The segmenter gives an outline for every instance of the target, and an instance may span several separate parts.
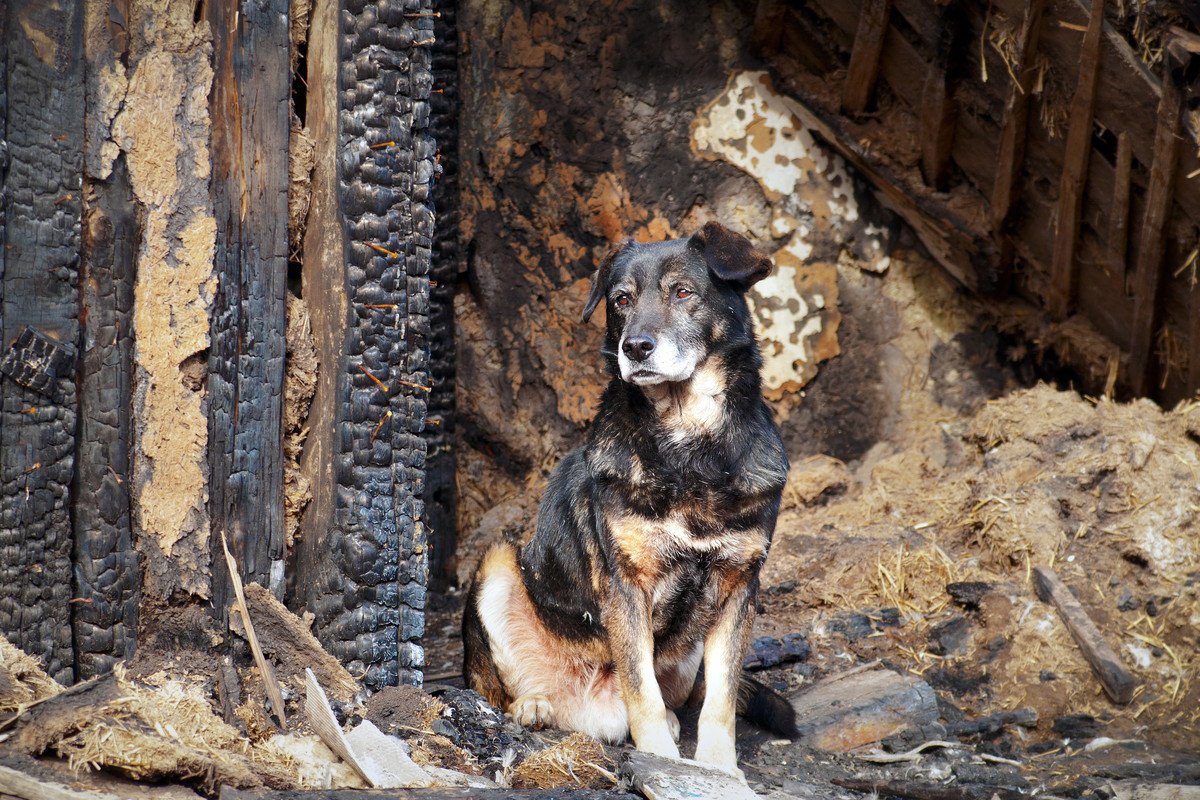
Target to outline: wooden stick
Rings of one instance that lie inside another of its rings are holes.
[[[1109,209],[1107,248],[1110,267],[1119,274],[1127,278],[1132,273],[1127,268],[1126,256],[1128,243],[1129,213],[1132,161],[1132,141],[1127,131],[1122,131],[1118,136],[1118,144],[1113,193]]]
[[[1064,151],[1057,211],[1057,222],[1051,264],[1050,294],[1048,304],[1051,315],[1058,320],[1064,319],[1073,306],[1077,277],[1076,250],[1094,123],[1095,92],[1102,41],[1104,0],[1093,0],[1087,29],[1081,47],[1078,79],[1069,114],[1069,125]]]
[[[891,12],[892,0],[864,0],[860,8],[857,29],[850,58],[847,76],[843,88],[843,94],[841,106],[843,113],[852,114],[861,113],[869,104],[878,75],[881,57]]]
[[[246,605],[244,590],[237,563],[228,547],[226,534],[223,530],[221,538],[225,557],[236,598],[235,606],[241,616],[250,648],[264,682],[266,692],[281,728],[286,727],[286,717],[284,703],[281,692],[273,671],[264,656]]]
[[[939,16],[937,52],[928,69],[921,96],[921,163],[922,175],[926,184],[938,190],[946,189],[957,121],[957,106],[954,100],[949,74],[950,61],[958,39],[961,26],[958,16],[962,11],[955,7],[937,6]]]
[[[1003,232],[1014,200],[1024,158],[1030,96],[1036,74],[1034,63],[1037,51],[1045,0],[1027,0],[1024,17],[1018,35],[1019,59],[1012,71],[1017,78],[1010,91],[1004,114],[1004,120],[999,143],[998,159],[990,206],[991,221],[994,234],[1000,236]]]
[[[1136,271],[1133,282],[1134,306],[1130,352],[1130,386],[1134,394],[1144,395],[1150,383],[1150,354],[1153,340],[1160,279],[1165,248],[1164,234],[1171,207],[1174,184],[1177,167],[1183,93],[1171,77],[1172,58],[1166,53],[1164,59],[1162,90],[1158,110],[1152,164],[1137,252]],[[1189,366],[1189,386],[1200,385],[1200,359],[1193,358]],[[1195,336],[1199,314],[1193,301],[1191,333]]]
[[[1040,600],[1054,605],[1109,697],[1116,703],[1127,705],[1131,700],[1138,681],[1128,672],[1080,603],[1052,569],[1045,567],[1036,567],[1033,571],[1034,586]]]

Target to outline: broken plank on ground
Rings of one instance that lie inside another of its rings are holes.
[[[1131,701],[1137,682],[1133,675],[1126,669],[1080,603],[1052,569],[1038,566],[1033,571],[1035,589],[1039,598],[1054,605],[1109,697],[1116,703],[1124,704]]]
[[[916,727],[936,721],[938,714],[936,697],[931,687],[922,680],[884,669],[848,673],[823,679],[791,700],[796,713],[797,728],[806,744],[825,751],[842,752],[879,741],[909,727]]]
[[[584,800],[637,800],[637,796],[623,792],[577,789],[522,790],[504,789],[456,788],[365,790],[346,789],[338,790],[240,790],[222,785],[218,800],[458,800],[462,798],[492,800]]]
[[[714,767],[690,760],[666,758],[632,750],[622,758],[619,767],[621,777],[628,780],[634,789],[649,800],[690,800],[694,798],[720,798],[724,800],[754,800],[758,797],[745,783],[732,775]]]

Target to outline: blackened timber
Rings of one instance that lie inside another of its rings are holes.
[[[1122,131],[1118,136],[1118,142],[1113,190],[1108,211],[1108,229],[1106,246],[1110,268],[1124,276],[1129,276],[1126,257],[1128,245],[1131,181],[1132,175],[1132,148],[1131,137],[1127,131]]]
[[[920,108],[921,130],[921,169],[926,184],[940,191],[947,188],[957,120],[957,105],[953,95],[951,73],[952,63],[963,29],[962,10],[955,5],[939,5],[937,9],[938,19],[938,37],[933,61],[929,65],[922,91]]]
[[[1136,271],[1133,282],[1134,306],[1129,361],[1129,383],[1133,393],[1140,396],[1145,394],[1150,385],[1150,355],[1154,337],[1159,288],[1165,249],[1164,234],[1171,207],[1177,164],[1184,94],[1171,76],[1171,56],[1167,53],[1164,57],[1162,89],[1158,108],[1152,166],[1145,202],[1136,260]],[[1200,378],[1200,360],[1193,355],[1189,368],[1189,384]],[[1193,336],[1197,328],[1192,326]]]
[[[1080,49],[1078,80],[1069,111],[1068,129],[1063,156],[1053,251],[1051,256],[1048,306],[1052,317],[1060,320],[1066,317],[1074,303],[1077,279],[1076,253],[1089,157],[1091,153],[1097,78],[1104,20],[1104,0],[1093,0],[1088,25]]]
[[[880,62],[891,11],[891,0],[864,0],[859,11],[858,25],[849,62],[847,77],[844,84],[841,108],[844,113],[854,114],[864,112],[870,102],[878,75]]]
[[[205,4],[214,39],[214,78],[210,100],[213,169],[212,196],[217,228],[215,264],[218,286],[211,320],[208,389],[210,484],[209,507],[212,534],[213,608],[224,613],[231,599],[220,537],[225,532],[244,579],[259,582],[281,595],[283,590],[284,527],[282,489],[282,390],[285,350],[287,250],[287,210],[290,77],[289,0],[267,0],[248,4],[213,2]]]
[[[1013,202],[1024,159],[1030,99],[1037,73],[1035,62],[1045,0],[1026,0],[1025,11],[1018,34],[1019,61],[1012,66],[1015,77],[1007,100],[998,149],[997,167],[991,196],[990,213],[994,236],[1000,237],[1005,234],[1005,227]]]
[[[425,656],[421,646],[428,553],[423,517],[425,441],[421,438],[429,389],[429,276],[433,230],[430,190],[435,170],[435,146],[429,134],[433,24],[431,0],[385,0],[367,5],[359,0],[344,0],[341,10],[315,7],[309,43],[309,116],[317,155],[312,206],[305,241],[305,286],[315,265],[329,272],[331,262],[310,258],[309,249],[326,257],[343,254],[345,305],[331,312],[338,320],[312,315],[323,370],[309,420],[330,427],[330,438],[310,443],[310,450],[328,447],[330,493],[317,489],[305,515],[296,573],[296,595],[315,615],[314,630],[327,651],[362,675],[368,687],[421,682]],[[322,172],[322,161],[332,154],[336,169],[333,175]],[[332,226],[339,235],[325,240],[320,229]],[[328,69],[340,67],[335,92]],[[306,452],[304,467],[312,470],[315,462]]]
[[[7,165],[3,200],[5,229],[0,348],[6,356],[15,339],[28,329],[55,342],[66,352],[75,353],[79,329],[78,274],[83,156],[84,85],[82,47],[82,2],[68,0],[53,5],[37,0],[9,0],[2,13],[10,15],[5,28]],[[49,396],[0,378],[0,628],[14,644],[39,659],[56,681],[71,682],[74,664],[71,627],[72,535],[70,508],[76,433],[76,389],[73,370],[57,378]]]
[[[114,663],[133,655],[140,581],[137,552],[132,539],[130,495],[130,452],[132,413],[133,355],[132,321],[135,265],[140,234],[135,202],[123,156],[118,158],[106,180],[88,178],[85,200],[82,267],[81,362],[79,373],[79,435],[75,493],[75,581],[74,638],[78,678],[85,679],[108,671]]]
[[[784,29],[784,21],[788,6],[781,0],[759,0],[755,8],[754,18],[751,31],[750,44],[752,51],[760,57],[767,56],[779,50]]]
[[[455,337],[454,298],[459,267],[458,136],[459,93],[457,55],[457,1],[439,0],[435,4],[439,14],[434,21],[434,42],[431,46],[435,90],[431,96],[431,132],[437,145],[440,174],[433,188],[433,201],[437,215],[433,244],[430,290],[430,370],[432,385],[428,397],[428,423],[423,434],[426,444],[425,514],[430,548],[429,576],[432,582],[443,587],[452,581],[453,561],[456,549],[457,499],[455,482],[457,469],[453,444],[455,428]]]

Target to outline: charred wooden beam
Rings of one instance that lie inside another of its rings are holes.
[[[1165,231],[1172,204],[1178,155],[1184,94],[1172,75],[1173,59],[1168,52],[1164,57],[1162,89],[1157,115],[1154,151],[1136,259],[1136,273],[1133,280],[1134,307],[1128,378],[1133,394],[1144,395],[1150,386],[1151,350],[1154,338],[1159,289],[1165,249]],[[1193,356],[1189,368],[1190,383],[1200,379],[1200,360]]]
[[[1108,231],[1106,241],[1106,246],[1110,268],[1125,277],[1130,274],[1126,267],[1126,257],[1128,246],[1130,195],[1132,175],[1132,149],[1131,138],[1127,131],[1122,131],[1118,136],[1118,146],[1116,160],[1114,185],[1108,211]]]
[[[438,15],[434,21],[434,43],[431,47],[434,90],[431,96],[431,133],[437,144],[441,173],[433,188],[432,201],[437,213],[437,224],[434,232],[430,289],[430,374],[433,382],[428,397],[428,423],[423,435],[426,444],[425,481],[425,509],[429,543],[429,579],[442,587],[453,581],[457,518],[455,436],[455,337],[454,298],[459,267],[458,134],[459,97],[457,51],[457,0],[437,0]]]
[[[305,296],[323,296],[328,309],[313,308],[313,322],[322,368],[310,416],[313,432],[303,466],[313,476],[314,496],[305,514],[296,570],[295,596],[314,612],[317,636],[331,653],[364,674],[367,686],[421,682],[424,654],[418,642],[423,631],[427,557],[422,504],[425,446],[422,436],[429,390],[429,278],[433,225],[429,194],[435,168],[434,142],[429,135],[433,23],[430,0],[383,0],[369,5],[360,0],[316,5],[310,30],[308,119],[317,151],[304,261]],[[341,276],[330,264],[346,264]]]
[[[73,361],[79,332],[78,273],[83,155],[84,84],[82,42],[83,3],[68,0],[54,5],[32,0],[14,0],[6,5],[5,54],[7,164],[4,197],[4,262],[0,293],[0,353],[13,369],[0,378],[0,628],[16,646],[41,659],[51,677],[66,683],[73,679],[71,616],[72,555],[71,488],[74,470],[77,404]],[[46,343],[59,352],[54,360],[44,360]]]
[[[761,0],[756,4],[751,34],[750,45],[753,52],[761,57],[767,56],[779,50],[784,29],[784,21],[787,10],[787,6],[783,0]]]
[[[1048,306],[1053,317],[1060,320],[1066,317],[1074,303],[1077,271],[1076,252],[1089,157],[1091,153],[1097,76],[1100,69],[1100,56],[1104,17],[1104,0],[1093,0],[1088,25],[1080,49],[1078,81],[1071,103],[1060,184],[1054,245],[1050,263],[1051,279]]]
[[[214,36],[214,80],[210,100],[213,170],[212,195],[217,228],[215,268],[219,280],[210,331],[208,394],[210,483],[209,506],[212,533],[213,607],[221,614],[229,605],[231,585],[226,576],[220,538],[224,532],[245,579],[265,584],[282,596],[284,548],[282,438],[282,388],[286,338],[287,210],[290,76],[289,0],[267,0],[250,4],[206,3],[208,18]]]
[[[952,64],[963,30],[962,10],[955,5],[943,4],[937,7],[937,42],[934,57],[927,70],[920,103],[921,135],[921,170],[926,184],[940,191],[947,188],[958,113],[951,73]]]
[[[1005,228],[1016,194],[1025,154],[1030,97],[1037,72],[1035,64],[1045,0],[1026,0],[1023,18],[1017,37],[1018,61],[1013,67],[1013,73],[1016,77],[1007,99],[998,149],[997,164],[990,202],[990,215],[994,235],[1001,238],[1006,234]]]
[[[864,112],[870,102],[879,71],[879,67],[891,11],[892,0],[864,0],[860,8],[858,24],[843,90],[841,109],[845,113],[852,114]]]

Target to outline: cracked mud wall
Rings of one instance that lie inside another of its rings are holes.
[[[210,165],[208,96],[212,80],[210,32],[206,23],[193,21],[193,4],[176,0],[136,0],[128,5],[127,77],[120,110],[112,120],[110,154],[124,156],[133,193],[143,218],[134,289],[135,369],[132,416],[135,420],[132,475],[137,540],[145,568],[143,589],[148,599],[165,600],[180,591],[203,599],[210,595],[206,447],[208,429],[203,390],[209,340],[209,311],[216,286],[212,267],[216,229],[209,192]],[[114,96],[120,93],[121,73],[113,69]]]
[[[584,0],[513,7],[492,0],[468,0],[460,5],[462,240],[468,274],[457,296],[458,402],[459,580],[468,578],[481,545],[497,536],[527,530],[548,471],[582,439],[605,380],[600,354],[604,315],[585,325],[578,321],[594,269],[613,243],[626,236],[648,241],[689,234],[711,218],[745,233],[777,266],[771,276],[749,295],[765,357],[764,383],[793,457],[823,452],[848,461],[862,460],[912,414],[926,411],[902,400],[901,386],[927,370],[930,347],[940,344],[970,384],[962,335],[975,324],[975,312],[957,317],[943,310],[957,295],[841,160],[813,137],[803,109],[776,89],[748,51],[750,17],[733,4],[627,1],[602,9]]]

